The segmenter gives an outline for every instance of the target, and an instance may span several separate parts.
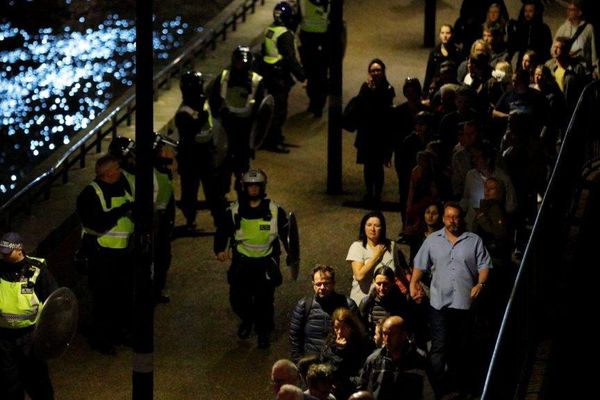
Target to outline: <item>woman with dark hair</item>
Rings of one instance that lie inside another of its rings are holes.
[[[373,211],[366,214],[361,220],[359,231],[358,240],[352,243],[347,254],[346,260],[351,262],[353,274],[353,279],[350,297],[358,304],[368,295],[372,285],[373,275],[376,268],[383,265],[394,268],[393,258],[392,254],[393,242],[388,239],[386,235],[386,224],[384,215],[378,211]]]
[[[408,304],[407,297],[403,295],[399,288],[395,283],[396,279],[395,271],[391,268],[386,266],[382,266],[375,269],[373,281],[374,287],[370,292],[368,296],[363,299],[359,307],[360,314],[370,336],[374,337],[376,326],[380,321],[385,319],[390,316],[395,315],[400,316],[406,320],[408,316]]]
[[[379,205],[384,182],[384,165],[390,167],[393,148],[393,140],[391,128],[391,121],[393,101],[395,95],[395,91],[388,81],[385,73],[386,67],[382,60],[375,58],[368,64],[368,76],[367,81],[363,83],[357,96],[355,110],[357,117],[357,132],[354,145],[357,150],[357,163],[364,166],[364,177],[366,192],[364,199],[366,205]]]
[[[332,369],[333,387],[332,393],[338,399],[346,399],[355,391],[358,381],[360,371],[367,357],[373,348],[367,338],[362,324],[359,319],[353,312],[346,308],[338,308],[333,313],[331,318],[332,322],[332,330],[327,340],[326,345],[320,355],[320,362],[325,363],[330,365]]]

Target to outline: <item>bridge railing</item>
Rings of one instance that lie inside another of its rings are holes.
[[[52,186],[60,177],[63,183],[69,182],[69,174],[73,166],[77,165],[81,168],[85,167],[87,155],[92,151],[99,154],[102,150],[102,139],[108,135],[117,136],[119,127],[124,123],[130,126],[136,108],[135,89],[131,88],[91,123],[89,127],[77,134],[74,143],[66,149],[64,153],[46,169],[38,173],[36,177],[7,196],[0,208],[0,225],[10,230],[14,217],[22,212],[29,214],[33,205],[40,197],[49,198]],[[195,60],[204,56],[209,50],[213,50],[217,47],[219,40],[226,40],[228,32],[236,30],[238,23],[245,22],[248,14],[255,12],[257,4],[264,5],[265,0],[236,0],[228,7],[233,10],[207,24],[207,28],[194,37],[191,42],[171,62],[156,73],[153,80],[154,98],[158,99],[161,89],[169,89],[171,80],[193,65]]]

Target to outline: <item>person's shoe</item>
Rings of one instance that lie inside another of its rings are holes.
[[[270,347],[270,340],[268,335],[259,335],[258,338],[257,347],[260,349],[266,349]]]
[[[237,334],[238,338],[244,340],[249,338],[252,330],[252,326],[249,324],[243,323],[238,327]]]

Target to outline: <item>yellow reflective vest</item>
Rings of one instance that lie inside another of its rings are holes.
[[[230,74],[230,70],[224,69],[221,75],[220,86],[220,95],[224,100],[229,111],[239,117],[247,117],[251,115],[255,102],[256,91],[259,85],[262,80],[262,76],[254,72],[251,72],[251,91],[249,92],[246,87],[238,86],[228,87],[228,83]]]
[[[265,30],[264,39],[264,49],[265,53],[263,57],[263,61],[271,65],[276,63],[283,59],[283,56],[279,52],[277,46],[277,42],[278,38],[289,30],[284,26],[270,26]]]
[[[234,246],[236,251],[241,254],[251,258],[256,258],[265,257],[271,254],[273,249],[272,244],[278,237],[278,228],[277,224],[278,218],[278,205],[271,200],[269,206],[271,217],[270,219],[259,218],[257,219],[246,219],[239,216],[239,203],[236,202],[232,204],[231,209],[234,225],[236,225],[236,220],[239,219],[239,227],[236,226],[234,238],[235,242]]]
[[[88,228],[84,227],[83,228],[84,233],[98,237],[97,238],[97,242],[101,247],[115,249],[124,249],[128,247],[129,239],[134,230],[134,224],[130,217],[126,216],[122,216],[118,220],[116,225],[106,232],[96,232]],[[101,205],[104,212],[108,212],[124,204],[129,201],[133,201],[133,196],[126,191],[125,192],[124,196],[111,198],[111,208],[107,207],[104,195],[99,185],[95,182],[91,182],[90,185],[95,191],[99,199]]]
[[[0,278],[0,328],[16,329],[29,327],[35,324],[41,310],[42,306],[34,290],[34,286],[41,271],[39,267],[31,265],[28,267],[32,273],[31,277],[22,276],[18,282],[7,281]],[[40,258],[27,257],[42,262],[46,261]]]
[[[306,32],[320,33],[324,33],[327,31],[329,22],[328,18],[329,12],[329,7],[325,6],[318,6],[307,0],[301,0],[300,7],[302,18],[300,25],[300,29]]]

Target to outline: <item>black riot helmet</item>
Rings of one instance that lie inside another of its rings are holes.
[[[233,67],[239,70],[250,71],[253,61],[253,56],[251,51],[249,47],[247,46],[238,45],[234,50],[232,54],[232,58],[231,62]]]
[[[108,149],[108,153],[120,159],[135,157],[135,143],[132,139],[120,136],[116,136],[109,145]]]
[[[189,103],[193,104],[197,103],[200,99],[204,99],[204,77],[202,73],[195,71],[191,70],[183,73],[180,82],[180,87],[182,94],[183,99],[185,103]]]
[[[286,27],[290,25],[294,16],[294,11],[292,7],[289,3],[285,1],[281,1],[275,5],[273,12],[273,17],[275,22]]]

